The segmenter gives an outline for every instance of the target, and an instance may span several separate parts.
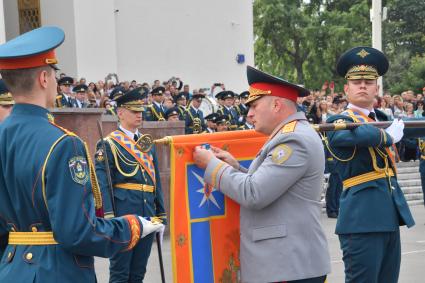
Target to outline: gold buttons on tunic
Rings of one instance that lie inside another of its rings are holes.
[[[37,227],[34,226],[30,229],[32,229],[32,232],[38,232],[38,231]]]
[[[8,252],[7,258],[10,259],[12,256],[12,252]]]
[[[33,254],[31,253],[27,253],[25,257],[27,260],[31,260],[33,258]]]

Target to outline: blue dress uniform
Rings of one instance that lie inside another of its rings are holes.
[[[226,116],[229,123],[229,129],[232,130],[237,130],[239,121],[239,116],[237,111],[234,106],[229,107],[225,106],[221,106],[217,111],[218,114],[222,116]],[[229,98],[234,100],[235,94],[231,91],[222,91],[216,95],[219,99],[225,100]]]
[[[5,106],[9,107],[14,105],[14,101],[12,96],[2,79],[0,79],[0,107],[4,107]],[[1,260],[4,251],[4,247],[8,246],[7,245],[8,239],[8,235],[6,234],[1,236],[0,237],[0,258]],[[0,221],[0,231],[6,229],[5,225]],[[0,117],[0,125],[2,121],[3,120],[1,119],[5,117]]]
[[[202,110],[198,109],[195,109],[192,105],[187,109],[187,113],[185,123],[185,133],[188,134],[198,134],[204,131],[206,127]],[[204,98],[204,95],[200,94],[196,94],[192,97],[193,99]]]
[[[101,189],[105,207],[105,217],[121,216],[132,213],[146,217],[156,217],[166,223],[166,218],[156,153],[155,147],[147,152],[142,152],[136,144],[133,137],[127,136],[121,128],[109,134],[105,139],[106,153],[100,141],[97,145],[97,150],[95,155],[96,163],[96,171]],[[146,271],[146,267],[150,253],[154,235],[150,235],[140,240],[133,250],[117,254],[110,259],[110,282],[142,282]],[[141,111],[142,105],[135,104],[143,99],[143,95],[138,94],[136,89],[114,99],[119,107],[123,107],[135,111]],[[110,171],[113,190],[115,208],[114,212],[108,188],[109,187],[105,161],[106,154]]]
[[[174,97],[174,101],[176,105],[177,109],[179,113],[179,120],[185,121],[187,113],[187,111],[186,106],[185,106],[178,104],[179,101],[183,101],[183,99],[186,103],[187,99],[187,94],[189,93],[181,92]]]
[[[43,107],[28,103],[15,105],[10,116],[0,126],[0,237],[8,236],[7,247],[2,242],[0,249],[4,252],[0,262],[0,282],[96,282],[93,256],[108,257],[134,247],[140,238],[142,230],[142,224],[136,215],[128,215],[110,220],[95,217],[95,209],[101,210],[102,201],[94,170],[86,145],[79,137],[49,121],[50,113]],[[18,70],[55,64],[56,60],[53,49],[63,42],[64,34],[61,29],[54,27],[42,27],[22,35],[0,46],[0,71],[7,84],[7,78],[2,70],[14,69]],[[51,88],[39,94],[44,95],[50,94]]]
[[[240,104],[235,107],[236,110],[239,118],[238,121],[241,126],[244,124],[244,120],[246,117],[248,113],[249,109],[245,102],[248,99],[249,95],[249,91],[245,91],[239,94]]]
[[[63,93],[60,93],[56,96],[55,107],[62,108],[70,108],[74,107],[75,103],[75,99],[69,96],[66,97]],[[73,78],[71,77],[66,76],[64,77],[63,77],[58,80],[58,86],[65,85],[71,86],[74,82]]]
[[[337,218],[339,209],[339,200],[342,190],[342,181],[338,171],[336,167],[336,161],[334,157],[330,153],[325,147],[326,164],[325,162],[325,173],[329,173],[328,188],[327,188],[325,197],[326,199],[326,211],[329,218]]]
[[[153,102],[152,104],[147,107],[146,112],[145,119],[148,121],[165,121],[165,112],[164,108],[161,103]],[[165,91],[165,87],[160,86],[152,90],[152,96],[162,96]]]
[[[336,232],[339,236],[345,266],[346,282],[398,282],[401,255],[399,225],[414,226],[414,221],[402,191],[397,181],[397,174],[391,149],[393,145],[393,139],[386,131],[367,124],[368,121],[373,121],[368,110],[361,110],[358,106],[349,104],[347,110],[328,119],[329,123],[358,122],[366,123],[353,130],[344,130],[328,133],[326,144],[337,162],[336,169],[340,174],[343,181],[343,191],[341,195],[339,214],[336,226]],[[337,65],[337,72],[349,80],[374,80],[388,70],[388,62],[384,54],[377,50],[369,47],[357,47],[346,52],[340,59]],[[375,110],[379,120],[385,120],[385,115]]]

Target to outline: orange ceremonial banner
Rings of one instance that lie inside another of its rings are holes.
[[[248,167],[266,141],[267,137],[252,130],[247,131],[236,131],[208,134],[172,136],[171,152],[170,219],[171,247],[173,271],[173,282],[184,283],[238,282],[239,272],[239,205],[214,188],[204,183],[203,176],[205,172],[194,164],[192,154],[195,146],[207,143],[228,151],[239,160],[244,167]]]

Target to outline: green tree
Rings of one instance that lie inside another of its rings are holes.
[[[254,5],[254,21],[256,65],[266,71],[294,82],[304,84],[310,89],[320,88],[324,81],[336,79],[335,64],[342,52],[351,47],[362,44],[369,44],[370,40],[369,9],[368,0],[340,1],[330,1],[312,0],[308,3],[300,0],[255,0]]]

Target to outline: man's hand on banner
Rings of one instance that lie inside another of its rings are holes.
[[[208,150],[201,146],[196,146],[193,152],[193,158],[194,162],[199,168],[204,169],[206,168],[209,162],[214,155],[213,154],[211,150]]]
[[[152,222],[148,220],[143,217],[139,216],[139,218],[142,223],[143,227],[143,231],[141,237],[142,238],[154,232],[160,231],[161,228],[165,226],[164,225],[158,222]]]
[[[215,156],[219,159],[227,163],[236,169],[240,169],[240,165],[238,161],[227,151],[220,149],[221,148],[211,146],[211,149]]]

